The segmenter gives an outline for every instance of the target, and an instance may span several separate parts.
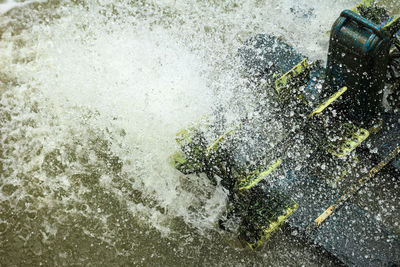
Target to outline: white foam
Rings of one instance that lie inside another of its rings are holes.
[[[111,13],[110,2],[95,4],[87,3],[85,7],[63,5],[57,10],[61,18],[47,23],[32,23],[32,27],[15,36],[6,30],[0,43],[0,59],[8,64],[3,71],[17,80],[19,84],[9,92],[11,96],[2,98],[3,110],[14,114],[3,130],[17,141],[6,145],[15,149],[9,156],[8,167],[15,172],[7,177],[7,182],[21,182],[16,173],[29,173],[39,180],[38,186],[47,185],[51,190],[68,189],[72,182],[67,179],[73,174],[87,171],[86,166],[68,159],[68,146],[73,147],[77,158],[87,155],[90,164],[96,166],[101,160],[90,143],[93,136],[108,138],[110,152],[119,157],[123,164],[122,172],[132,188],[141,192],[144,198],[154,200],[167,212],[161,213],[145,203],[137,204],[129,199],[129,194],[118,187],[118,182],[104,174],[99,183],[128,206],[133,215],[136,211],[161,231],[167,231],[164,221],[171,217],[179,217],[200,229],[214,227],[225,202],[225,194],[221,188],[216,189],[204,181],[206,177],[184,176],[168,165],[168,156],[177,149],[174,139],[176,132],[205,113],[210,113],[214,105],[224,104],[231,108],[230,118],[237,118],[237,108],[248,104],[245,96],[248,92],[238,74],[236,52],[243,40],[262,31],[282,36],[306,55],[320,59],[325,55],[328,37],[325,33],[344,6],[351,7],[353,3],[342,1],[337,2],[276,0],[270,1],[247,1],[240,3],[226,3],[178,1],[167,1],[149,4],[147,9],[137,4],[114,3],[115,13]],[[54,177],[41,168],[47,154],[60,149],[59,161],[66,164],[65,170]],[[313,16],[307,18],[291,13],[290,8],[296,6],[307,10],[313,8]],[[82,186],[65,201],[78,201],[90,188]],[[7,1],[1,10],[23,4]],[[36,127],[30,128],[24,124],[30,118],[36,122]],[[50,194],[41,201],[51,203],[54,197]],[[190,180],[192,188],[185,188],[183,180]],[[15,48],[14,44],[23,41],[23,48]],[[39,112],[30,111],[33,105],[39,106]],[[118,134],[122,128],[125,134]]]
[[[14,8],[23,7],[27,5],[35,2],[39,2],[44,3],[42,2],[47,2],[47,0],[30,0],[22,2],[18,2],[13,0],[5,0],[1,3],[0,4],[0,14],[3,14]]]

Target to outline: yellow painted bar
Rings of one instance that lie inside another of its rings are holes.
[[[385,30],[387,28],[389,28],[400,19],[400,15],[397,16],[391,21],[384,26]]]
[[[188,130],[186,129],[184,129],[176,133],[176,142],[181,146],[183,145],[183,141],[186,141],[187,145],[188,144],[192,142],[192,139]]]
[[[313,221],[316,223],[315,226],[317,228],[336,210],[334,209],[339,209],[349,198],[353,196],[369,181],[390,162],[398,155],[400,154],[400,146],[398,146],[385,158],[377,165],[370,169],[368,175],[363,176],[356,185],[353,185],[349,191],[341,196],[340,198],[317,218]]]
[[[368,7],[372,5],[374,1],[375,0],[365,0],[361,2],[356,6],[352,9],[352,11],[358,13],[357,10],[360,6],[363,6]]]
[[[353,134],[352,138],[349,139],[345,141],[343,145],[342,145],[336,150],[328,150],[330,153],[338,157],[342,157],[346,156],[358,146],[365,140],[369,137],[370,133],[365,129],[359,128],[360,134],[354,133]]]
[[[259,174],[255,179],[249,179],[249,177],[245,178],[240,184],[245,184],[241,186],[240,185],[239,190],[248,189],[252,188],[254,186],[264,179],[278,167],[279,167],[282,162],[279,158],[278,160],[275,161],[275,162],[268,166],[268,168],[264,171]]]
[[[294,205],[285,209],[285,214],[278,217],[278,219],[270,224],[266,227],[262,227],[263,235],[263,237],[255,243],[247,243],[247,244],[250,248],[250,249],[254,250],[261,246],[264,242],[264,241],[269,239],[273,233],[279,229],[279,228],[289,216],[295,212],[298,208],[298,204],[296,202]]]
[[[304,59],[300,62],[290,70],[283,75],[275,81],[275,88],[279,95],[281,92],[281,88],[286,85],[289,79],[298,75],[306,68],[308,67],[308,64],[307,59]]]
[[[319,227],[322,223],[324,221],[333,213],[335,207],[333,206],[335,205],[332,205],[317,218],[315,220],[316,226]]]
[[[184,164],[186,162],[186,158],[184,156],[181,152],[176,152],[170,156],[170,158],[174,166],[177,164]]]
[[[236,130],[241,128],[241,124],[235,126],[234,127],[219,137],[209,146],[207,147],[206,152],[208,154],[213,151],[216,151],[220,142],[224,139],[229,135],[234,133]]]
[[[310,118],[316,114],[318,114],[320,113],[332,103],[338,99],[343,93],[347,91],[348,88],[345,86],[340,89],[328,99],[314,110],[308,117]]]
[[[186,142],[186,144],[190,144],[193,141],[192,138],[193,131],[199,127],[200,126],[204,126],[209,127],[207,126],[208,122],[207,123],[208,119],[207,115],[203,115],[197,119],[194,123],[191,123],[191,126],[188,127],[183,129],[176,133],[176,141],[180,146],[184,145],[184,142]]]
[[[215,151],[218,147],[219,143],[229,135],[235,131],[235,128],[234,128],[230,130],[219,137],[208,147],[207,147],[206,152],[208,155],[211,151]]]

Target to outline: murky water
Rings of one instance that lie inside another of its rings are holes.
[[[249,96],[240,74],[236,52],[243,41],[254,34],[268,32],[281,36],[301,52],[313,59],[326,57],[328,37],[326,33],[341,10],[353,7],[358,1],[306,1],[276,0],[226,1],[144,1],[72,1],[1,2],[0,26],[0,266],[74,265],[113,266],[127,265],[150,266],[186,266],[209,265],[223,266],[280,265],[330,265],[330,260],[313,248],[305,245],[294,237],[281,231],[259,251],[251,252],[238,246],[233,237],[219,231],[217,221],[225,206],[226,193],[219,187],[215,188],[203,177],[183,175],[170,166],[168,156],[176,150],[175,133],[204,114],[211,113],[215,106],[228,106],[226,117],[235,117],[252,102],[245,99]]]

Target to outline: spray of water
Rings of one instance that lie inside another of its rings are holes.
[[[181,174],[169,164],[168,157],[176,150],[175,133],[204,114],[212,114],[215,106],[225,106],[225,116],[232,119],[251,108],[250,93],[238,69],[237,49],[248,37],[261,32],[268,32],[281,36],[303,53],[313,59],[324,58],[328,39],[326,33],[331,23],[343,7],[351,7],[356,1],[304,1],[155,1],[75,1],[59,3],[25,2],[25,8],[8,10],[17,3],[7,1],[1,5],[1,12],[6,12],[1,19],[0,59],[2,66],[0,73],[0,203],[1,257],[14,257],[12,250],[28,251],[28,258],[49,253],[46,262],[79,262],[95,247],[102,246],[96,253],[109,253],[110,258],[121,255],[139,264],[142,258],[135,254],[142,246],[141,253],[151,258],[153,254],[143,248],[143,240],[152,240],[163,237],[191,235],[180,229],[188,227],[205,238],[208,245],[216,240],[206,234],[215,230],[218,218],[225,206],[226,194],[221,187],[213,188],[203,176]],[[199,259],[203,249],[189,238],[184,242],[199,250],[193,257]],[[78,254],[71,244],[83,243],[84,251]],[[63,243],[65,250],[51,251],[50,247]],[[149,241],[153,249],[168,246],[158,246],[156,241]],[[173,250],[172,255],[182,255],[186,252]],[[221,246],[219,251],[227,251],[226,246]]]

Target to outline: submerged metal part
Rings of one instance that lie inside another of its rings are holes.
[[[366,182],[349,195],[349,191],[362,174],[362,169],[369,169],[383,159],[385,164],[379,168],[372,168],[374,175],[382,170],[389,163],[384,160],[387,155],[394,155],[389,159],[395,163],[400,160],[392,150],[400,144],[399,135],[387,130],[387,124],[394,124],[400,129],[396,113],[385,116],[382,106],[382,90],[385,83],[392,46],[397,39],[387,33],[392,26],[385,28],[363,17],[359,13],[375,10],[368,1],[355,9],[358,13],[348,10],[343,12],[332,28],[328,62],[326,71],[315,64],[310,64],[288,45],[278,38],[260,34],[247,41],[239,51],[246,73],[264,79],[260,92],[270,91],[279,108],[277,114],[285,126],[281,138],[271,141],[271,136],[265,129],[270,121],[265,117],[254,121],[244,118],[236,129],[232,129],[209,143],[197,142],[200,149],[190,149],[196,154],[186,154],[204,165],[195,172],[204,171],[212,181],[221,180],[221,184],[229,191],[229,203],[225,218],[220,220],[220,227],[229,230],[232,221],[238,225],[238,237],[252,249],[257,248],[286,221],[291,228],[298,230],[344,263],[350,265],[365,264],[371,256],[376,262],[386,264],[399,263],[400,239],[384,226],[372,220],[356,207],[347,202]],[[322,216],[326,222],[312,234],[307,228],[327,206],[339,199],[345,201],[337,208],[328,208],[326,217]],[[346,236],[353,238],[360,236],[372,241],[361,248],[357,245],[348,246]],[[377,147],[378,155],[370,151],[371,143]],[[347,220],[352,220],[351,227],[347,227]],[[332,236],[341,231],[343,236]],[[261,115],[264,107],[259,105]],[[351,212],[342,211],[343,206]],[[398,25],[396,20],[389,25]],[[373,231],[365,231],[369,226]],[[306,168],[298,167],[306,164]]]

